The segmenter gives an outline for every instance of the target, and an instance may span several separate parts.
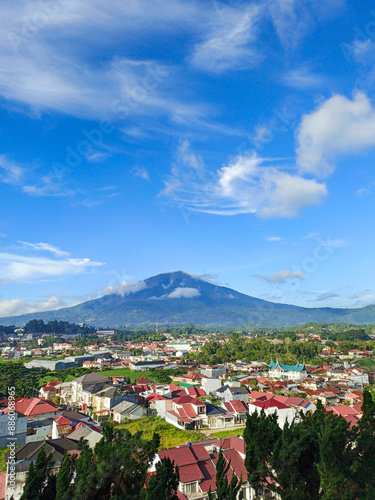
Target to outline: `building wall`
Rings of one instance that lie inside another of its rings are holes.
[[[221,380],[217,378],[203,378],[202,381],[202,386],[206,393],[206,394],[210,394],[212,393],[221,387]]]
[[[17,445],[21,445],[25,444],[26,435],[27,429],[27,422],[28,420],[26,416],[20,416],[18,412],[15,412],[16,417],[15,422],[15,436],[10,436],[9,433],[8,426],[10,422],[8,419],[8,415],[0,415],[0,448],[6,448],[9,444],[9,437],[12,437],[15,441],[16,439]]]

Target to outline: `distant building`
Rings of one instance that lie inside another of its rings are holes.
[[[112,336],[116,334],[116,330],[96,330],[96,335],[100,337],[107,337]]]
[[[301,380],[307,377],[307,371],[305,363],[299,364],[298,362],[294,365],[290,365],[280,364],[278,360],[274,361],[273,362],[272,358],[269,367],[269,372],[268,374],[270,378],[274,378],[281,379],[285,378],[291,380]]]
[[[216,378],[226,374],[227,368],[223,365],[217,365],[215,366],[209,366],[202,369],[201,368],[201,372],[205,377],[212,378]]]
[[[136,371],[151,370],[149,369],[164,368],[165,366],[165,361],[153,360],[149,361],[140,361],[129,363],[129,367],[133,370]]]

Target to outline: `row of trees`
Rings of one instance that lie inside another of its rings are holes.
[[[208,342],[202,347],[198,353],[188,353],[193,356],[199,364],[210,364],[221,363],[238,359],[243,359],[247,362],[263,360],[269,362],[271,358],[278,357],[280,362],[290,364],[294,364],[298,360],[306,359],[306,361],[311,362],[318,356],[322,348],[316,341],[298,342],[291,339],[281,344],[273,344],[263,339],[249,339],[238,334],[234,333],[229,337],[229,341],[223,345],[215,341]]]
[[[82,326],[64,321],[53,320],[46,323],[42,320],[33,319],[28,322],[24,327],[24,332],[29,333],[43,333],[66,334],[89,334],[95,332],[95,328],[92,327]]]
[[[313,414],[301,415],[300,421],[285,425],[282,431],[279,427],[275,413],[268,416],[263,412],[249,415],[244,433],[246,445],[246,456],[245,463],[251,485],[257,489],[267,487],[277,492],[283,500],[319,500],[373,500],[375,496],[375,477],[373,473],[375,469],[375,405],[369,392],[364,390],[363,415],[357,426],[351,427],[345,419],[330,412],[326,412],[319,402],[316,410]]]

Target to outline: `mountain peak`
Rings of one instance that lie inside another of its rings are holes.
[[[172,324],[221,325],[239,326],[249,324],[267,326],[284,326],[295,325],[312,321],[362,323],[375,323],[375,306],[359,309],[304,308],[291,305],[270,302],[243,294],[229,288],[213,284],[203,278],[185,271],[178,270],[160,274],[134,283],[129,283],[116,287],[112,287],[112,292],[100,298],[59,310],[28,314],[16,317],[0,318],[0,324],[22,326],[31,319],[60,320],[78,323],[82,322],[99,327],[114,327],[132,325]]]

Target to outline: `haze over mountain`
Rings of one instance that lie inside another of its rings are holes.
[[[269,326],[284,326],[300,324],[311,321],[366,323],[375,322],[375,306],[369,306],[358,309],[308,308],[270,302],[243,294],[226,287],[215,285],[199,277],[180,271],[161,274],[138,282],[119,285],[112,289],[116,293],[111,293],[100,298],[88,301],[75,306],[58,310],[0,318],[0,324],[21,326],[31,319],[56,320],[63,320],[71,322],[85,322],[90,325],[115,327],[122,325],[166,324],[227,325],[235,326],[249,324]]]

